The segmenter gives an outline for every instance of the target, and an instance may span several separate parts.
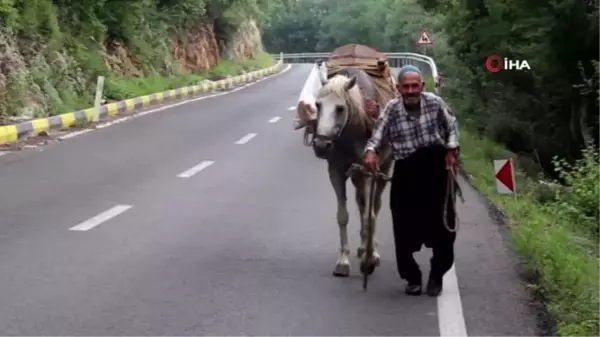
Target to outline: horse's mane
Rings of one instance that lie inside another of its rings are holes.
[[[345,84],[351,79],[342,74],[338,74],[328,80],[325,86],[321,87],[317,95],[318,98],[334,95],[343,100],[348,108],[348,122],[347,126],[353,126],[362,127],[366,129],[370,129],[374,122],[367,114],[364,108],[363,96],[359,86],[360,81],[365,80],[357,73],[357,83],[349,90],[345,90]]]

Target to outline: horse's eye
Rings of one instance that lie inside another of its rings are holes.
[[[344,112],[344,108],[341,106],[336,106],[336,109],[335,110],[337,114],[342,114]]]

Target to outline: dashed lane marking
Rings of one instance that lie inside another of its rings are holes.
[[[257,136],[257,134],[255,133],[250,133],[240,139],[236,142],[234,143],[240,145],[248,143],[250,140]]]
[[[177,177],[182,178],[189,178],[193,176],[201,171],[214,164],[214,161],[210,161],[206,160],[208,161],[203,161],[199,164],[185,171],[178,175],[177,176]]]
[[[114,207],[87,220],[75,226],[70,228],[69,230],[74,231],[87,231],[115,217],[123,213],[133,207],[130,205],[118,205]]]

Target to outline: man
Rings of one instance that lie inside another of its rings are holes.
[[[448,182],[450,169],[454,169],[457,153],[459,147],[457,122],[447,105],[441,98],[431,93],[423,92],[424,84],[420,70],[413,66],[404,66],[399,73],[397,86],[400,96],[389,102],[378,119],[371,139],[367,143],[364,159],[365,166],[372,170],[378,170],[378,161],[377,152],[384,141],[392,143],[395,162],[390,194],[390,206],[392,214],[397,266],[400,277],[407,281],[405,292],[410,295],[420,295],[422,291],[422,277],[420,269],[413,256],[424,245],[433,250],[433,254],[427,290],[428,296],[437,296],[441,293],[443,276],[454,264],[455,219],[453,198],[448,200],[447,184],[455,181]],[[443,205],[448,206],[445,213]]]

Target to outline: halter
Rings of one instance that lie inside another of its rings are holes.
[[[318,117],[314,119],[309,120],[305,126],[304,135],[303,140],[304,138],[304,145],[309,147],[313,145],[316,137],[318,137],[326,140],[333,141],[339,139],[342,133],[345,129],[347,125],[350,118],[350,112],[348,108],[346,116],[342,124],[337,131],[334,136],[316,135],[318,123]]]

